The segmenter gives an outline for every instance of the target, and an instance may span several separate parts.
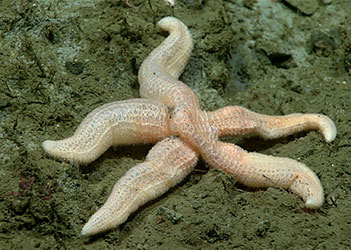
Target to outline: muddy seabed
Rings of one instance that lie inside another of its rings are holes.
[[[201,249],[345,249],[351,247],[351,169],[349,160],[351,151],[351,18],[351,4],[350,0],[301,1],[179,0],[173,9],[160,0],[144,1],[130,1],[137,9],[129,7],[123,1],[82,0],[16,1],[3,0],[0,4],[0,177],[0,249],[60,249],[65,248],[88,249]],[[299,197],[284,190],[274,189],[249,189],[236,183],[235,179],[201,161],[191,175],[160,198],[143,206],[116,230],[88,238],[80,236],[81,227],[106,200],[115,182],[131,167],[143,161],[151,145],[111,148],[94,163],[84,166],[50,158],[40,147],[45,139],[60,139],[71,135],[85,116],[96,107],[108,102],[139,97],[137,72],[143,60],[167,35],[154,25],[157,21],[168,15],[175,16],[188,25],[194,38],[195,46],[192,56],[181,79],[198,93],[203,109],[211,110],[228,105],[241,105],[257,112],[276,115],[281,115],[297,112],[326,114],[335,121],[338,131],[337,140],[328,144],[318,132],[308,132],[272,141],[265,141],[257,137],[224,138],[249,150],[271,155],[289,157],[304,163],[317,173],[325,189],[325,202],[320,210],[307,211]]]

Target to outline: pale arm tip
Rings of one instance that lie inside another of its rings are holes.
[[[323,115],[320,115],[320,126],[319,128],[324,137],[326,142],[332,142],[335,138],[337,134],[337,130],[335,125],[333,121],[328,117]]]

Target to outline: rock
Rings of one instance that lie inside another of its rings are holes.
[[[287,5],[289,7],[303,14],[304,15],[310,16],[312,15],[318,10],[319,6],[318,1],[316,0],[310,0],[306,1],[302,0],[283,0],[283,3]]]
[[[332,0],[321,0],[322,4],[327,5],[331,4],[332,2]]]
[[[175,211],[165,207],[161,206],[161,208],[160,206],[157,212],[157,215],[159,215],[163,217],[163,219],[170,221],[174,224],[178,223],[182,218],[183,217],[182,214],[175,212]]]
[[[331,53],[341,45],[341,40],[338,31],[335,29],[317,29],[319,30],[314,30],[311,35],[311,37],[312,51],[316,52],[316,53],[325,55],[326,56],[330,55]]]

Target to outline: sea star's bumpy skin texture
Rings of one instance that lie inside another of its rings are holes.
[[[46,152],[54,156],[87,164],[93,161],[113,145],[157,142],[146,157],[146,161],[132,168],[116,183],[106,203],[90,219],[83,228],[82,235],[89,235],[108,230],[121,224],[140,206],[164,193],[183,179],[192,171],[200,154],[207,163],[232,175],[240,182],[250,187],[277,187],[288,189],[301,197],[304,201],[307,208],[317,209],[322,205],[324,198],[323,189],[317,175],[303,164],[288,158],[274,157],[256,153],[250,153],[233,144],[220,142],[218,136],[255,134],[267,139],[276,138],[305,130],[319,130],[327,142],[331,142],[336,136],[335,124],[326,116],[318,114],[293,114],[285,116],[271,116],[259,114],[238,106],[228,106],[212,112],[201,111],[197,97],[192,90],[178,79],[184,68],[193,47],[191,36],[186,26],[175,17],[165,17],[157,23],[162,29],[167,30],[170,34],[161,45],[152,51],[142,64],[139,71],[140,93],[144,99],[134,99],[106,104],[92,111],[83,121],[72,137],[58,141],[45,141],[42,146]]]
[[[56,141],[45,141],[43,144],[45,151],[52,155],[75,161],[85,164],[89,163],[95,160],[111,146],[116,145],[143,143],[154,143],[161,140],[170,134],[168,126],[169,120],[168,108],[161,103],[152,100],[142,99],[131,99],[129,100],[112,102],[97,108],[87,116],[75,132],[73,136],[64,140]]]

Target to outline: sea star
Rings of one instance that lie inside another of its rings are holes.
[[[234,176],[239,182],[252,187],[277,187],[288,189],[302,198],[307,208],[315,209],[321,206],[324,199],[323,188],[317,176],[303,164],[288,158],[274,157],[256,153],[250,153],[233,144],[220,142],[218,136],[256,134],[268,140],[305,130],[317,130],[321,132],[328,143],[336,137],[336,129],[332,120],[322,114],[292,114],[284,116],[271,116],[259,114],[238,106],[228,106],[212,112],[201,111],[197,95],[187,86],[178,80],[190,56],[193,45],[191,35],[187,27],[175,17],[165,17],[158,22],[159,27],[169,32],[169,36],[163,41],[161,45],[152,51],[142,64],[138,74],[141,98],[108,103],[92,111],[82,122],[72,137],[57,141],[44,141],[43,146],[44,150],[51,155],[85,164],[92,162],[113,145],[144,143],[157,143],[149,152],[144,163],[139,164],[129,170],[115,185],[107,201],[89,220],[82,229],[82,235],[91,235],[114,228],[127,220],[128,216],[145,203],[161,195],[181,181],[193,170],[200,155],[209,164]]]

